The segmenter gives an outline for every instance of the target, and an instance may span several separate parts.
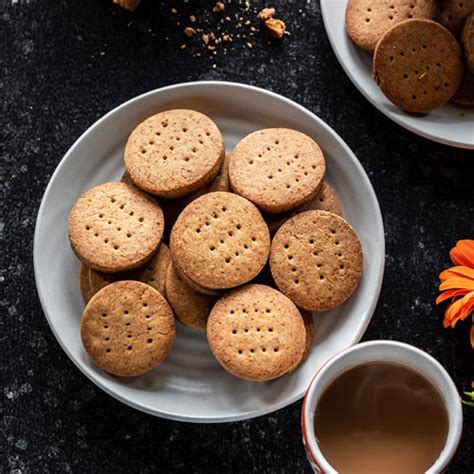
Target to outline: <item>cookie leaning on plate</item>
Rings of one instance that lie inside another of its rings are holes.
[[[402,109],[408,112],[417,113],[427,112],[450,100],[455,93],[461,81],[463,73],[463,66],[461,50],[459,44],[450,32],[438,23],[428,20],[407,20],[397,24],[386,32],[379,41],[375,50],[373,65],[373,76],[375,81],[389,100]]]
[[[80,260],[88,266],[96,270],[106,272],[121,272],[139,267],[149,260],[157,249],[161,242],[164,225],[163,213],[158,203],[134,186],[120,182],[110,182],[95,187],[84,193],[73,207],[70,213],[68,223],[68,231],[71,247]]]
[[[209,290],[229,289],[246,283],[254,278],[264,266],[269,255],[270,241],[268,228],[257,208],[248,200],[235,194],[224,192],[215,192],[201,196],[189,204],[180,215],[171,232],[170,245],[173,259],[180,271],[199,286]]]
[[[288,372],[301,360],[305,345],[306,332],[302,317],[297,308],[290,300],[278,291],[267,286],[256,284],[249,284],[228,293],[218,300],[211,312],[207,324],[207,337],[211,350],[218,361],[226,370],[236,376],[247,380],[261,382],[274,379]]]
[[[124,155],[125,166],[133,182],[147,192],[166,198],[174,198],[186,195],[204,186],[214,179],[220,168],[225,154],[223,138],[219,130],[213,121],[202,113],[191,110],[176,109],[159,113],[150,117],[138,125],[131,134],[126,145]]]
[[[345,16],[345,25],[347,33],[351,38],[355,44],[368,52],[372,53],[375,49],[377,43],[384,33],[394,25],[401,21],[412,18],[433,19],[436,12],[436,5],[434,0],[349,0],[347,6]]]
[[[336,307],[347,299],[357,287],[362,273],[363,257],[361,244],[354,230],[342,217],[325,211],[308,211],[297,215],[282,225],[273,238],[270,257],[270,267],[275,282],[279,290],[286,295],[298,306],[309,311],[321,312]]]
[[[84,311],[81,321],[81,337],[84,348],[96,364],[108,373],[120,376],[135,376],[147,372],[165,359],[173,347],[175,336],[175,327],[173,314],[171,308],[161,294],[150,286],[140,282],[132,281],[121,281],[110,284],[97,293],[89,302]]]
[[[258,130],[246,136],[237,144],[232,153],[229,165],[229,176],[231,187],[236,193],[250,200],[266,213],[279,213],[291,210],[311,200],[319,191],[323,183],[325,172],[325,161],[322,151],[316,142],[308,136],[295,130],[280,128]]]
[[[474,12],[467,17],[463,30],[462,35],[462,42],[464,50],[465,55],[466,63],[470,72],[474,75]]]

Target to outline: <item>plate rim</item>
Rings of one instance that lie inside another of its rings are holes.
[[[173,412],[157,410],[128,398],[104,385],[100,379],[74,356],[62,341],[46,309],[46,304],[41,289],[38,258],[39,238],[39,230],[45,210],[45,203],[51,191],[56,177],[78,145],[84,138],[111,115],[135,102],[141,101],[148,96],[182,88],[207,87],[228,87],[242,89],[265,95],[283,102],[305,114],[320,127],[335,138],[350,157],[360,172],[366,188],[374,205],[375,210],[374,219],[378,222],[376,226],[380,233],[381,259],[375,263],[376,269],[376,284],[374,288],[373,297],[366,310],[366,318],[359,330],[348,343],[347,347],[351,347],[360,341],[371,321],[378,303],[383,281],[385,266],[385,236],[383,220],[379,202],[370,180],[361,163],[346,143],[334,129],[307,108],[288,98],[269,90],[247,84],[225,81],[208,80],[185,82],[166,86],[149,91],[134,97],[118,105],[98,119],[83,132],[74,142],[58,163],[46,186],[36,218],[33,245],[33,263],[36,289],[43,313],[54,336],[62,349],[75,366],[93,383],[103,391],[124,404],[145,413],[155,416],[176,421],[196,423],[220,423],[246,420],[270,414],[288,406],[303,398],[306,390],[260,410],[242,412],[225,416],[195,416],[183,415]]]
[[[450,139],[444,139],[426,131],[411,125],[389,110],[384,109],[381,104],[370,95],[362,85],[358,78],[352,71],[347,62],[343,59],[340,51],[336,44],[335,38],[331,31],[328,24],[330,15],[329,10],[331,3],[335,4],[333,0],[320,0],[320,8],[326,35],[329,40],[332,49],[340,65],[347,76],[356,88],[371,105],[388,118],[403,128],[411,132],[428,140],[448,146],[470,150],[474,149],[474,143]]]

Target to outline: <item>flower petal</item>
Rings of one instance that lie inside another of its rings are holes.
[[[436,300],[436,304],[438,304],[448,299],[466,294],[470,291],[466,289],[450,289],[452,290],[447,290],[440,294]]]
[[[465,266],[456,266],[448,269],[442,272],[439,276],[440,280],[443,281],[448,279],[449,278],[459,276],[463,276],[474,280],[474,268],[469,268]]]
[[[474,350],[474,314],[472,317],[472,324],[471,326],[470,337],[471,346]]]
[[[462,277],[452,277],[442,282],[439,287],[439,290],[442,291],[449,289],[455,289],[453,288],[463,289],[474,290],[474,281],[468,278]]]
[[[469,267],[474,268],[474,240],[465,239],[457,242],[455,247],[450,251],[450,255],[451,259],[455,265],[464,265]]]
[[[447,323],[452,327],[454,327],[458,320],[467,318],[468,313],[462,318],[463,309],[465,305],[466,305],[472,300],[474,300],[474,290],[461,298],[450,304],[446,311],[445,316],[445,324]]]

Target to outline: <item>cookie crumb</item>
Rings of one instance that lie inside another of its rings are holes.
[[[276,13],[275,8],[264,8],[259,12],[257,16],[260,20],[265,22],[265,21],[270,19],[274,17]]]
[[[192,37],[196,32],[196,30],[194,28],[190,27],[186,27],[184,30],[185,35],[189,37]]]
[[[264,30],[267,35],[268,36],[273,39],[278,39],[282,38],[285,33],[286,27],[285,23],[279,19],[271,18],[264,22]]]
[[[190,15],[189,20],[191,23],[195,23],[196,21],[196,17],[194,15]]]
[[[131,12],[133,12],[139,4],[141,0],[113,0],[114,3],[127,10]]]
[[[175,14],[179,13],[178,12],[176,8],[171,8],[171,13]]]
[[[251,42],[247,42],[246,45],[249,49],[252,49],[253,48],[253,44]]]
[[[223,2],[219,1],[218,1],[212,10],[214,14],[224,10],[225,8],[225,4]]]
[[[209,42],[209,35],[205,34],[202,35],[202,40],[206,46]]]

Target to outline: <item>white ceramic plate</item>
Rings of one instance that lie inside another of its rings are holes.
[[[446,104],[424,115],[411,115],[404,112],[391,103],[380,90],[372,78],[372,57],[354,44],[347,35],[345,29],[345,11],[348,0],[320,0],[322,15],[326,31],[333,49],[341,65],[348,76],[359,90],[372,104],[393,121],[405,128],[428,139],[448,145],[464,148],[474,149],[474,108],[461,108],[451,104]]]
[[[68,151],[51,178],[38,213],[34,245],[34,264],[37,287],[44,311],[52,330],[65,352],[84,374],[105,391],[130,406],[157,416],[192,422],[220,422],[246,419],[275,411],[301,398],[315,373],[328,358],[360,340],[373,314],[381,287],[384,265],[384,236],[382,218],[377,200],[368,178],[355,156],[339,136],[317,117],[296,103],[270,92],[241,84],[217,82],[198,82],[168,87],[150,92],[129,101],[110,112],[88,129]],[[316,337],[309,357],[296,372],[272,382],[259,384],[243,381],[225,372],[214,359],[208,347],[204,333],[179,326],[175,346],[169,358],[161,365],[144,376],[135,378],[117,378],[104,373],[93,364],[81,346],[79,324],[84,306],[79,289],[79,263],[70,249],[67,233],[67,218],[72,205],[84,191],[100,183],[119,179],[123,172],[123,150],[129,133],[142,120],[159,111],[177,107],[193,108],[211,116],[222,130],[228,152],[244,135],[259,128],[275,126],[293,127],[312,136],[321,146],[326,156],[329,182],[333,184],[342,203],[345,216],[355,228],[362,242],[364,253],[364,273],[356,293],[342,306],[330,312],[316,316]]]

